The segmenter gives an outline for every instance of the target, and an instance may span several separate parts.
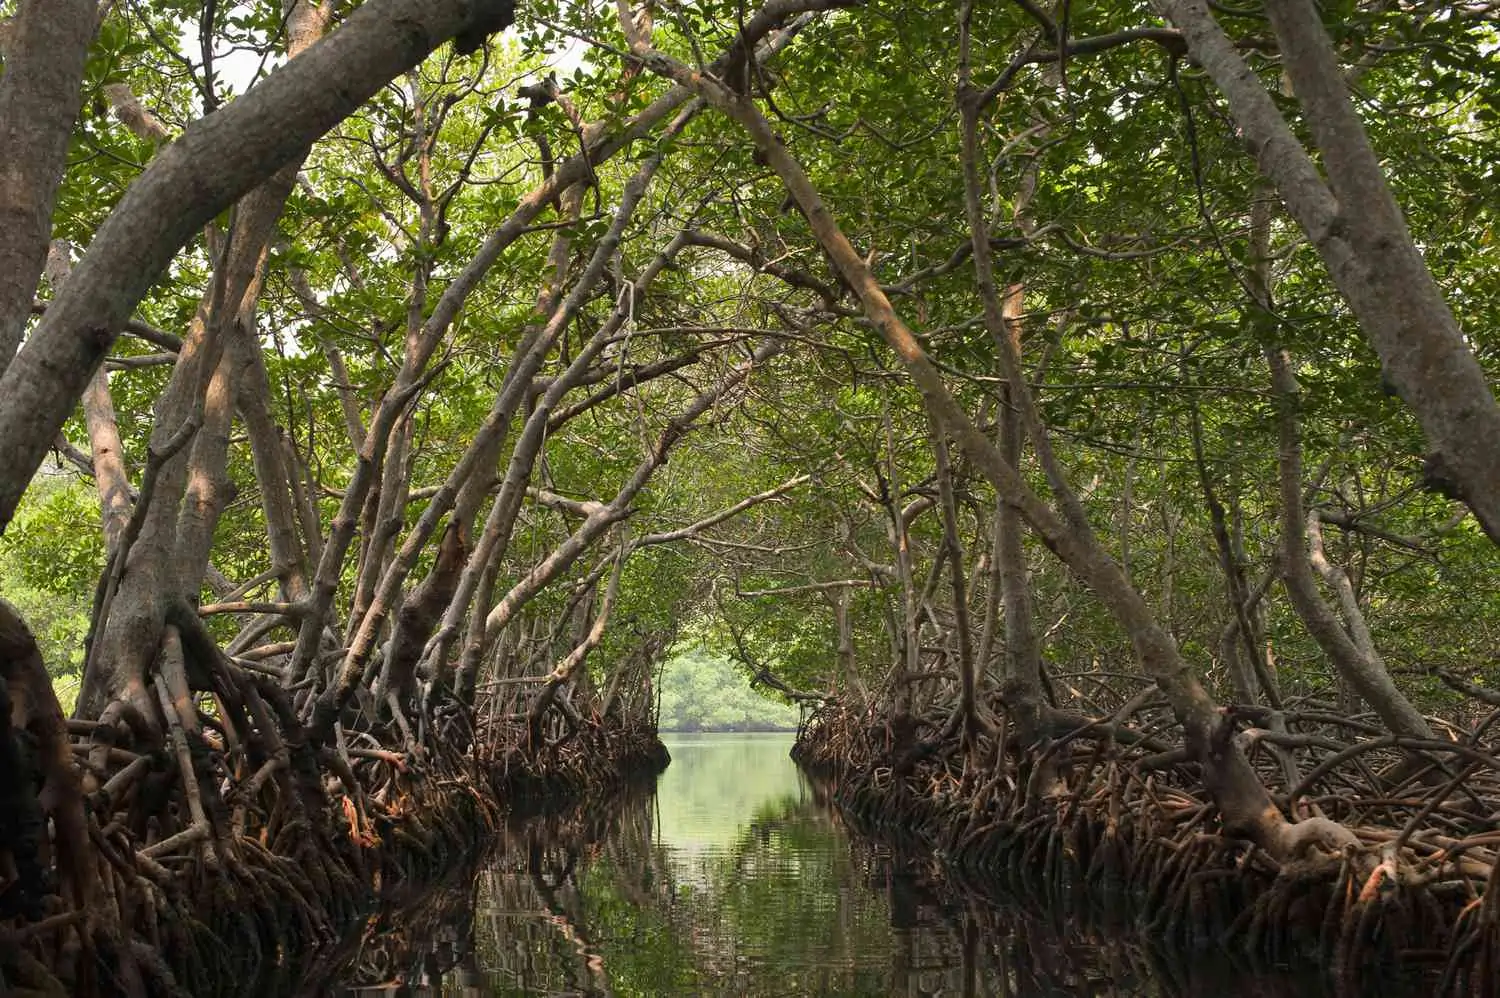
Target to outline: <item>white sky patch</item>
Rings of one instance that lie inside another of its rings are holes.
[[[266,55],[244,49],[216,48],[213,54],[213,66],[218,88],[227,87],[235,95],[241,95],[248,90],[263,66],[269,72],[285,60],[279,52]],[[179,49],[182,54],[191,59],[201,75],[202,47],[199,34],[199,26],[196,21],[186,20],[179,25]]]
[[[283,53],[275,52],[264,55],[247,49],[225,48],[214,51],[214,69],[217,85],[221,90],[227,87],[233,96],[243,95],[248,90],[262,71],[269,73],[285,63]],[[593,47],[582,40],[571,38],[547,56],[547,65],[561,76],[570,74],[586,62]],[[194,21],[183,21],[179,30],[180,51],[201,68],[201,47],[198,24]],[[514,31],[508,28],[504,34],[495,36],[495,41]]]

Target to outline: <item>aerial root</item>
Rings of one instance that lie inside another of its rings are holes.
[[[69,723],[72,756],[85,771],[83,849],[52,856],[59,876],[36,914],[0,919],[0,982],[35,993],[150,997],[283,990],[364,919],[373,898],[438,879],[469,855],[503,822],[499,802],[519,807],[529,798],[580,797],[625,785],[634,771],[658,771],[666,760],[653,729],[594,718],[571,722],[571,733],[532,752],[522,749],[524,733],[503,720],[477,729],[467,711],[453,703],[414,704],[384,728],[364,724],[338,732],[337,745],[310,745],[288,695],[271,677],[238,668],[184,623],[182,638],[169,626],[162,653],[143,682],[149,699],[109,705],[95,722]],[[93,886],[88,907],[77,905],[78,885]]]
[[[1500,784],[1495,768],[1477,764],[1474,754],[1491,750],[1472,738],[1457,777],[1409,782],[1399,792],[1368,782],[1400,766],[1402,749],[1394,738],[1343,750],[1320,726],[1320,737],[1301,739],[1318,748],[1294,768],[1305,775],[1297,788],[1277,788],[1285,760],[1267,753],[1251,758],[1281,804],[1300,796],[1313,812],[1284,826],[1280,863],[1261,848],[1223,833],[1215,810],[1187,763],[1168,765],[1118,741],[1075,738],[1065,750],[1047,749],[1066,788],[1062,795],[1037,796],[1028,790],[1038,756],[1015,744],[979,747],[982,758],[1003,760],[986,778],[963,782],[969,764],[960,750],[928,749],[911,765],[909,746],[890,746],[884,721],[870,711],[830,703],[816,711],[800,733],[794,756],[824,783],[833,802],[852,825],[912,849],[941,852],[947,866],[965,881],[1050,911],[1087,909],[1112,923],[1132,926],[1158,944],[1191,954],[1224,948],[1259,966],[1315,959],[1338,995],[1364,995],[1394,972],[1431,973],[1435,995],[1494,994],[1500,944],[1499,840],[1488,817],[1500,808]],[[917,739],[940,733],[941,719],[917,722]],[[1286,711],[1290,735],[1299,735],[1299,715]],[[1454,801],[1484,801],[1484,815]]]

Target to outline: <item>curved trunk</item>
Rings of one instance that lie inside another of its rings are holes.
[[[455,617],[467,611],[473,576],[465,571],[471,555],[479,554],[473,535],[474,525],[509,434],[510,424],[554,340],[545,335],[547,327],[532,327],[525,332],[507,370],[497,405],[499,430],[480,443],[475,469],[458,490],[436,564],[395,616],[389,650],[376,693],[377,704],[385,704],[387,692],[401,702],[410,696],[429,641],[460,593],[462,605],[455,610]],[[547,278],[537,296],[537,311],[552,316],[562,306],[572,239],[565,224],[554,238],[548,255]],[[484,559],[507,544],[515,513],[497,497],[481,541]],[[575,223],[582,206],[585,189],[577,185],[566,190],[559,201],[560,222]],[[564,329],[572,314],[553,326]],[[439,660],[446,655],[445,647],[438,652]]]
[[[1158,0],[1157,6],[1180,28],[1189,51],[1224,93],[1232,113],[1263,174],[1274,182],[1285,206],[1313,244],[1382,361],[1383,373],[1418,417],[1431,449],[1425,462],[1429,485],[1466,502],[1491,540],[1500,545],[1500,408],[1484,373],[1415,244],[1351,100],[1334,49],[1310,0],[1270,0],[1265,9],[1277,36],[1285,72],[1303,106],[1305,119],[1327,172],[1327,182],[1203,0]]]
[[[208,565],[215,526],[228,497],[226,471],[235,393],[232,377],[242,367],[226,349],[236,339],[257,351],[254,311],[263,283],[264,258],[303,158],[298,157],[244,197],[237,207],[228,235],[221,240],[210,229],[209,246],[222,241],[213,278],[180,350],[168,387],[157,403],[151,441],[151,461],[158,463],[154,488],[143,491],[134,515],[140,522],[138,533],[121,545],[107,572],[104,606],[93,625],[100,630],[90,652],[77,709],[80,717],[96,717],[106,703],[130,691],[139,709],[150,703],[149,691],[143,677],[157,653],[166,608],[179,597],[196,606]],[[307,44],[307,24],[322,16],[303,4],[294,37]],[[70,293],[86,276],[82,264],[64,289]],[[308,57],[293,50],[290,67]],[[185,430],[192,440],[176,443]]]
[[[308,591],[307,554],[297,535],[292,470],[287,466],[282,446],[282,434],[271,412],[269,382],[259,343],[254,336],[237,336],[230,348],[238,368],[234,380],[237,390],[237,406],[248,437],[267,530],[271,566],[279,581],[279,598],[285,602],[296,602],[306,598]]]
[[[1284,350],[1267,350],[1278,414],[1283,578],[1294,609],[1342,677],[1366,700],[1392,733],[1423,739],[1434,737],[1430,726],[1395,684],[1375,652],[1371,641],[1364,650],[1352,638],[1319,592],[1313,573],[1302,501],[1302,458],[1297,416],[1297,383]]]
[[[194,123],[162,150],[129,189],[98,232],[65,291],[51,305],[29,341],[0,379],[0,528],[9,523],[20,498],[85,387],[139,302],[181,249],[205,224],[280,168],[304,156],[309,144],[348,116],[386,84],[454,35],[482,24],[488,30],[509,22],[512,0],[370,0],[351,13],[336,32],[272,74],[244,96]]]
[[[112,555],[118,547],[130,519],[133,499],[128,472],[124,462],[122,443],[106,370],[102,366],[90,380],[82,399],[82,408],[90,445],[90,464],[99,500],[106,555]],[[45,274],[55,296],[61,290],[71,272],[72,245],[65,240],[55,240],[49,249]]]
[[[1058,476],[1044,437],[1032,439],[1066,514],[1065,520],[1037,496],[949,394],[939,373],[908,326],[900,319],[864,259],[853,249],[802,168],[749,97],[732,92],[633,39],[632,51],[652,68],[694,88],[746,132],[762,156],[783,181],[833,265],[861,302],[865,315],[895,353],[926,400],[975,465],[1005,500],[1014,504],[1041,540],[1093,590],[1127,633],[1144,672],[1157,682],[1181,724],[1191,756],[1201,764],[1204,785],[1220,808],[1228,831],[1251,838],[1276,856],[1286,856],[1300,844],[1233,737],[1234,729],[1140,595],[1096,541],[1080,505]],[[1001,348],[1003,370],[1016,392],[1023,418],[1028,416],[1029,400],[1014,354]],[[1343,840],[1336,827],[1318,826],[1317,833]]]
[[[49,856],[48,821],[52,823],[56,867],[71,901],[82,911],[88,907],[94,888],[93,848],[87,830],[83,796],[65,721],[36,641],[14,606],[0,598],[0,857],[8,859],[11,872],[3,902],[6,907],[17,907],[30,918],[41,918],[43,898],[49,892],[46,871]]]
[[[0,162],[0,377],[5,373],[20,346],[50,242],[54,203],[65,169],[70,139],[80,106],[85,65],[98,20],[97,0],[21,0],[17,16],[9,23],[0,78],[0,149],[7,150]]]

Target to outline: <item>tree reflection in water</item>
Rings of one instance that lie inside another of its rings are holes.
[[[414,994],[549,996],[996,996],[1026,998],[1058,996],[1308,998],[1324,994],[1316,968],[1277,971],[1224,964],[1214,953],[1168,956],[1070,915],[1025,912],[943,879],[929,862],[908,860],[849,834],[785,757],[788,739],[762,736],[707,737],[669,744],[675,759],[655,795],[634,795],[588,825],[574,817],[517,824],[468,886],[434,894],[367,932],[365,948],[345,972],[345,995],[387,994],[394,985]]]

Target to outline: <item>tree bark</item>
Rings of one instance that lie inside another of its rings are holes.
[[[271,563],[279,581],[281,600],[288,603],[302,600],[308,593],[306,556],[296,537],[290,469],[284,463],[279,433],[271,409],[271,392],[255,323],[255,305],[264,283],[265,253],[263,248],[255,262],[257,279],[241,301],[228,346],[237,405],[248,436],[266,524]],[[326,33],[333,11],[333,4],[314,5],[308,0],[283,0],[289,60],[301,57]],[[247,199],[252,209],[264,205],[273,226],[279,219],[296,184],[302,156],[284,166]],[[341,363],[334,368],[335,376],[347,382]]]
[[[143,479],[141,493],[126,532],[107,571],[110,586],[92,624],[96,637],[91,644],[75,712],[80,717],[96,717],[112,699],[129,699],[146,719],[156,715],[152,693],[145,679],[147,669],[156,656],[167,606],[175,596],[176,574],[172,559],[176,547],[178,515],[188,482],[187,448],[203,421],[203,400],[219,358],[219,339],[210,333],[212,302],[224,290],[217,276],[212,289],[198,307],[170,382],[156,404],[145,473],[151,477],[150,488]]]
[[[1425,471],[1430,485],[1468,505],[1489,537],[1500,545],[1500,405],[1413,240],[1350,98],[1331,43],[1309,0],[1270,0],[1266,8],[1279,42],[1286,71],[1297,94],[1328,175],[1327,184],[1257,78],[1214,19],[1204,0],[1157,0],[1158,8],[1180,28],[1189,50],[1223,92],[1262,173],[1274,182],[1286,207],[1314,245],[1382,361],[1384,376],[1416,414],[1430,445]]]
[[[1324,823],[1296,833],[1279,811],[1233,737],[1233,729],[1143,599],[1124,579],[1120,570],[1099,545],[1069,490],[1058,497],[1068,514],[1066,522],[1035,494],[949,394],[940,374],[908,326],[899,317],[865,261],[850,244],[802,168],[749,97],[734,93],[637,40],[627,23],[621,23],[634,53],[651,69],[697,91],[747,133],[762,156],[783,181],[833,265],[859,299],[868,319],[896,354],[923,395],[975,465],[1005,499],[1015,504],[1043,542],[1090,586],[1128,634],[1144,671],[1158,683],[1183,728],[1189,753],[1202,765],[1203,783],[1219,807],[1228,830],[1252,838],[1274,856],[1290,856],[1309,835],[1342,845],[1353,838],[1346,830]],[[1012,378],[1019,392],[1025,384]],[[1034,440],[1040,453],[1044,442]]]
[[[230,498],[232,486],[226,474],[234,408],[234,394],[231,382],[231,363],[222,355],[202,399],[202,422],[187,453],[186,486],[178,514],[171,556],[171,571],[175,579],[170,590],[195,607],[199,604],[218,518]]]
[[[930,423],[940,495],[946,553],[950,572],[952,600],[959,662],[961,731],[963,744],[971,751],[976,747],[980,725],[977,702],[979,679],[977,675],[968,602],[968,586],[965,574],[948,444],[936,417],[931,417]]]
[[[1392,733],[1430,740],[1434,735],[1423,717],[1396,686],[1378,656],[1367,655],[1348,634],[1318,590],[1313,573],[1302,500],[1302,458],[1297,412],[1298,386],[1285,351],[1276,349],[1266,351],[1278,412],[1283,577],[1293,608],[1341,676],[1367,701]]]
[[[1017,740],[1023,745],[1033,744],[1043,735],[1047,703],[1042,680],[1040,652],[1037,642],[1021,514],[1015,504],[999,496],[996,509],[995,554],[1004,622],[1004,665],[1001,695],[1015,722]],[[1014,391],[1008,385],[1003,387],[998,407],[1000,455],[1013,467],[1020,468],[1024,431],[1014,403]],[[1006,297],[1002,335],[1019,340],[1019,315],[1022,301],[1018,288]]]
[[[90,444],[90,463],[100,505],[102,530],[107,554],[114,554],[131,515],[132,493],[115,411],[109,387],[107,371],[102,366],[90,380],[82,400],[82,408]],[[64,285],[71,271],[71,245],[65,240],[57,240],[50,245],[45,273],[55,295]]]
[[[895,559],[896,574],[899,585],[899,626],[894,635],[896,652],[890,671],[887,685],[897,714],[910,713],[913,685],[908,680],[921,670],[919,633],[920,603],[916,589],[908,523],[901,508],[903,485],[895,460],[894,436],[891,423],[888,399],[881,399],[885,450],[885,482],[881,497],[887,521],[888,536]]]
[[[237,390],[237,405],[249,442],[266,525],[271,567],[277,574],[282,602],[298,602],[308,594],[307,554],[297,536],[294,491],[281,444],[282,436],[271,410],[269,380],[258,340],[252,329],[241,328],[231,345],[232,356],[237,366],[234,382]]]
[[[0,380],[0,530],[9,523],[19,499],[88,382],[132,312],[181,247],[210,220],[282,166],[304,154],[309,144],[349,115],[380,88],[462,30],[508,18],[512,0],[370,0],[349,15],[340,28],[240,98],[194,124],[161,151],[129,189],[98,232],[63,295],[53,302],[30,340]]]
[[[1036,438],[1046,436],[1039,419],[1029,427],[1021,407],[1030,396],[1020,364],[1024,284],[1013,284],[1001,298],[991,256],[989,225],[983,210],[979,142],[979,117],[983,109],[971,88],[969,56],[970,37],[966,15],[962,28],[960,83],[961,146],[965,210],[973,253],[976,285],[982,302],[984,322],[1000,357],[1014,359],[1001,365],[1006,381],[1000,390],[997,411],[999,457],[1013,469],[1019,469],[1024,435],[1029,429]],[[1016,505],[1003,495],[998,497],[994,535],[996,564],[1005,624],[1004,670],[1000,693],[1015,722],[1017,739],[1023,745],[1033,745],[1044,733],[1046,708],[1023,540],[1022,516]],[[1128,569],[1123,569],[1125,582],[1128,586]]]
[[[6,903],[33,907],[32,917],[41,917],[49,846],[47,823],[51,820],[56,866],[72,902],[84,911],[94,893],[93,849],[88,835],[83,797],[65,721],[35,639],[13,606],[0,598],[0,856],[8,860]]]
[[[98,10],[96,0],[21,0],[17,16],[11,21],[0,81],[0,182],[0,377],[5,373],[20,346],[50,242],[53,206],[65,169],[69,142],[80,107],[82,82],[88,50],[97,28]]]
[[[91,378],[82,400],[85,423],[89,436],[96,490],[99,498],[102,528],[107,553],[115,552],[131,514],[131,489],[123,455],[123,449],[106,371],[101,367]]]

